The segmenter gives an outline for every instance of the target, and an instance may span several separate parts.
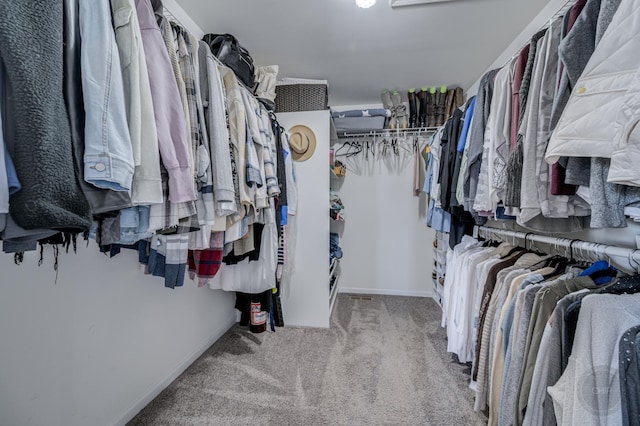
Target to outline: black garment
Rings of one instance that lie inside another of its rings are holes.
[[[108,253],[110,257],[114,257],[119,254],[123,248],[132,250],[139,251],[141,245],[145,248],[145,253],[148,246],[146,241],[142,240],[131,245],[114,244],[108,245],[100,245],[100,253]],[[139,260],[140,258],[140,252],[139,254]],[[143,262],[146,264],[149,262]]]
[[[267,312],[271,312],[272,290],[270,289],[258,294],[252,294],[240,292],[236,292],[236,297],[235,308],[241,312],[241,318],[240,325],[244,326],[249,325],[251,316],[251,303],[259,302],[261,306],[261,310]]]
[[[468,212],[463,210],[462,206],[451,207],[451,223],[449,235],[449,247],[452,249],[461,242],[464,235],[472,236],[475,225],[476,224],[473,216]]]
[[[282,222],[282,207],[288,206],[286,175],[284,152],[282,145],[282,135],[283,129],[276,120],[275,114],[270,113],[269,116],[276,144],[277,175],[280,192],[277,198],[276,209],[276,219],[278,234],[278,238],[280,238],[282,230],[280,225]]]
[[[640,324],[630,329],[624,333],[620,340],[619,347],[619,371],[621,394],[621,399],[622,421],[624,426],[640,426]]]
[[[441,189],[440,200],[443,210],[450,211],[451,192],[453,183],[453,177],[457,154],[457,145],[462,128],[462,118],[463,114],[460,109],[456,109],[453,115],[446,123],[441,140],[442,152],[440,167],[439,183],[441,184]]]
[[[462,153],[457,151],[458,142],[462,131],[464,114],[458,107],[450,118],[446,123],[441,140],[443,149],[440,167],[441,200],[442,208],[451,214],[451,224],[449,238],[449,245],[451,248],[460,243],[464,235],[472,235],[475,222],[473,217],[470,213],[465,211],[458,201],[456,196],[457,184],[461,166],[462,157]]]
[[[458,206],[462,206],[463,200],[457,200],[457,189],[462,162],[463,156],[463,152],[458,152],[457,148],[465,122],[464,121],[465,113],[462,113],[460,121],[460,133],[456,139],[455,143],[456,147],[456,156],[453,169],[452,182],[450,190],[450,207]],[[468,102],[467,105],[468,108]]]
[[[288,206],[287,191],[287,186],[285,163],[284,152],[282,144],[282,135],[283,129],[276,120],[274,114],[270,114],[270,120],[276,144],[277,164],[277,175],[280,192],[278,197],[280,206]]]
[[[623,294],[634,294],[640,292],[640,275],[629,276],[623,277],[601,289],[596,290],[597,293],[610,294],[622,295]]]
[[[580,311],[582,300],[578,300],[570,304],[565,313],[564,329],[563,336],[563,343],[562,341],[563,348],[562,371],[566,369],[571,354],[577,326],[577,323]]]
[[[232,250],[228,255],[224,256],[222,260],[225,264],[230,265],[236,264],[248,258],[251,261],[255,261],[259,260],[262,235],[264,228],[264,224],[256,223],[252,225],[254,228],[253,232],[254,244],[255,250],[241,255],[235,255]]]
[[[80,232],[88,229],[91,224],[89,206],[75,175],[72,143],[68,112],[64,99],[63,2],[35,0],[27,3],[12,1],[0,2],[0,54],[7,71],[6,75],[13,93],[10,99],[6,99],[9,117],[15,124],[15,134],[5,135],[9,151],[23,189],[10,196],[10,213],[17,224],[26,229],[44,228],[73,232]]]

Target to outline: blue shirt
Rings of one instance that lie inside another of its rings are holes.
[[[462,131],[458,142],[457,149],[458,152],[463,152],[466,144],[466,141],[470,126],[473,116],[475,108],[476,98],[475,95],[471,100],[465,112],[464,121]]]

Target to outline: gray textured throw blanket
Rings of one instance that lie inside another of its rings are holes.
[[[6,117],[13,121],[15,131],[5,135],[23,189],[10,197],[10,212],[15,221],[25,229],[44,228],[70,231],[87,229],[90,225],[89,207],[75,176],[69,120],[63,94],[63,0],[34,0],[29,2],[21,1],[0,1],[0,54],[7,70],[6,77],[12,90],[12,96],[6,100]]]

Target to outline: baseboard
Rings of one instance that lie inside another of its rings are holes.
[[[428,291],[413,291],[390,289],[377,289],[365,288],[343,287],[338,288],[339,293],[365,294],[376,295],[406,296],[417,297],[432,297],[432,292],[427,290]]]
[[[236,324],[235,314],[231,319],[216,329],[212,337],[200,345],[192,354],[188,356],[167,376],[149,389],[143,397],[139,400],[117,420],[110,424],[118,426],[125,425],[131,420],[169,385],[204,353],[208,348],[225,334],[232,326]]]

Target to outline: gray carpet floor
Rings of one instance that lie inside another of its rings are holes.
[[[130,425],[419,425],[484,425],[487,417],[473,411],[473,396],[468,387],[468,366],[458,364],[446,350],[446,335],[440,324],[441,310],[432,299],[389,296],[356,296],[341,294],[336,303],[330,329],[320,329],[291,327],[278,328],[275,333],[252,334],[244,327],[234,326],[177,379],[131,421]]]

